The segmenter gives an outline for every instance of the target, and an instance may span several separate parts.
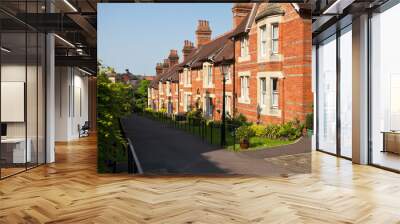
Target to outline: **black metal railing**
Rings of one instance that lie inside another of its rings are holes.
[[[143,170],[132,143],[132,140],[128,137],[127,137],[121,121],[121,118],[119,121],[119,125],[121,132],[123,138],[126,139],[127,145],[127,169],[128,173],[133,174],[143,174]]]
[[[236,145],[238,142],[236,135],[236,129],[240,126],[226,122],[224,126],[220,121],[215,121],[207,120],[203,118],[198,118],[190,117],[184,114],[171,114],[159,112],[152,112],[144,111],[139,113],[139,115],[158,121],[162,123],[164,127],[170,127],[180,129],[190,133],[202,139],[202,140],[211,144],[221,146],[219,147],[235,150],[240,148]],[[221,129],[225,126],[225,132]]]
[[[140,164],[140,162],[137,156],[132,143],[130,139],[128,138],[127,137],[128,147],[128,173],[141,174],[143,174],[143,170]]]

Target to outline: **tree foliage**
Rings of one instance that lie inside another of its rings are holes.
[[[108,67],[107,68],[100,65],[99,68],[99,73],[97,77],[97,106],[98,138],[98,168],[99,172],[108,172],[112,171],[115,172],[117,162],[126,158],[126,141],[122,135],[119,119],[130,114],[132,110],[133,96],[133,91],[131,85],[127,85],[122,83],[112,83],[108,78],[106,73],[111,72],[112,68]]]
[[[148,92],[148,88],[150,84],[150,81],[148,80],[144,80],[139,81],[137,88],[134,91],[134,109],[139,111],[143,111],[147,106]]]

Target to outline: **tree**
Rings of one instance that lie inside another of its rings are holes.
[[[121,131],[120,120],[121,118],[130,114],[132,110],[133,94],[132,86],[121,83],[112,83],[107,77],[106,73],[111,71],[114,69],[109,67],[106,68],[101,65],[99,67],[99,73],[97,77],[97,107],[98,139],[98,172],[105,172],[116,171],[116,162],[126,159],[127,153],[126,154],[127,144],[123,136]]]
[[[137,87],[134,91],[134,109],[138,111],[142,111],[147,107],[148,93],[148,89],[151,81],[143,79],[141,80],[140,80]]]

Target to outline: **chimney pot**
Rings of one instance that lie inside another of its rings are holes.
[[[193,52],[194,48],[194,46],[192,42],[188,40],[185,40],[184,42],[184,46],[182,50],[183,56],[183,60],[186,61],[187,57]]]
[[[234,3],[232,8],[233,18],[233,28],[236,28],[242,21],[251,11],[253,7],[253,3]]]
[[[196,32],[196,47],[198,48],[207,43],[211,40],[211,36],[212,32],[210,28],[209,23],[207,20],[199,20],[198,26]]]

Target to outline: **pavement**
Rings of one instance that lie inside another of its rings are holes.
[[[309,172],[311,167],[311,141],[307,138],[303,138],[291,145],[281,147],[262,150],[239,152],[233,152],[205,142],[199,137],[151,119],[134,114],[122,120],[122,125],[126,134],[131,140],[137,155],[145,174],[169,174],[192,175],[229,174],[246,175],[265,176],[273,175],[284,176],[292,174]]]

